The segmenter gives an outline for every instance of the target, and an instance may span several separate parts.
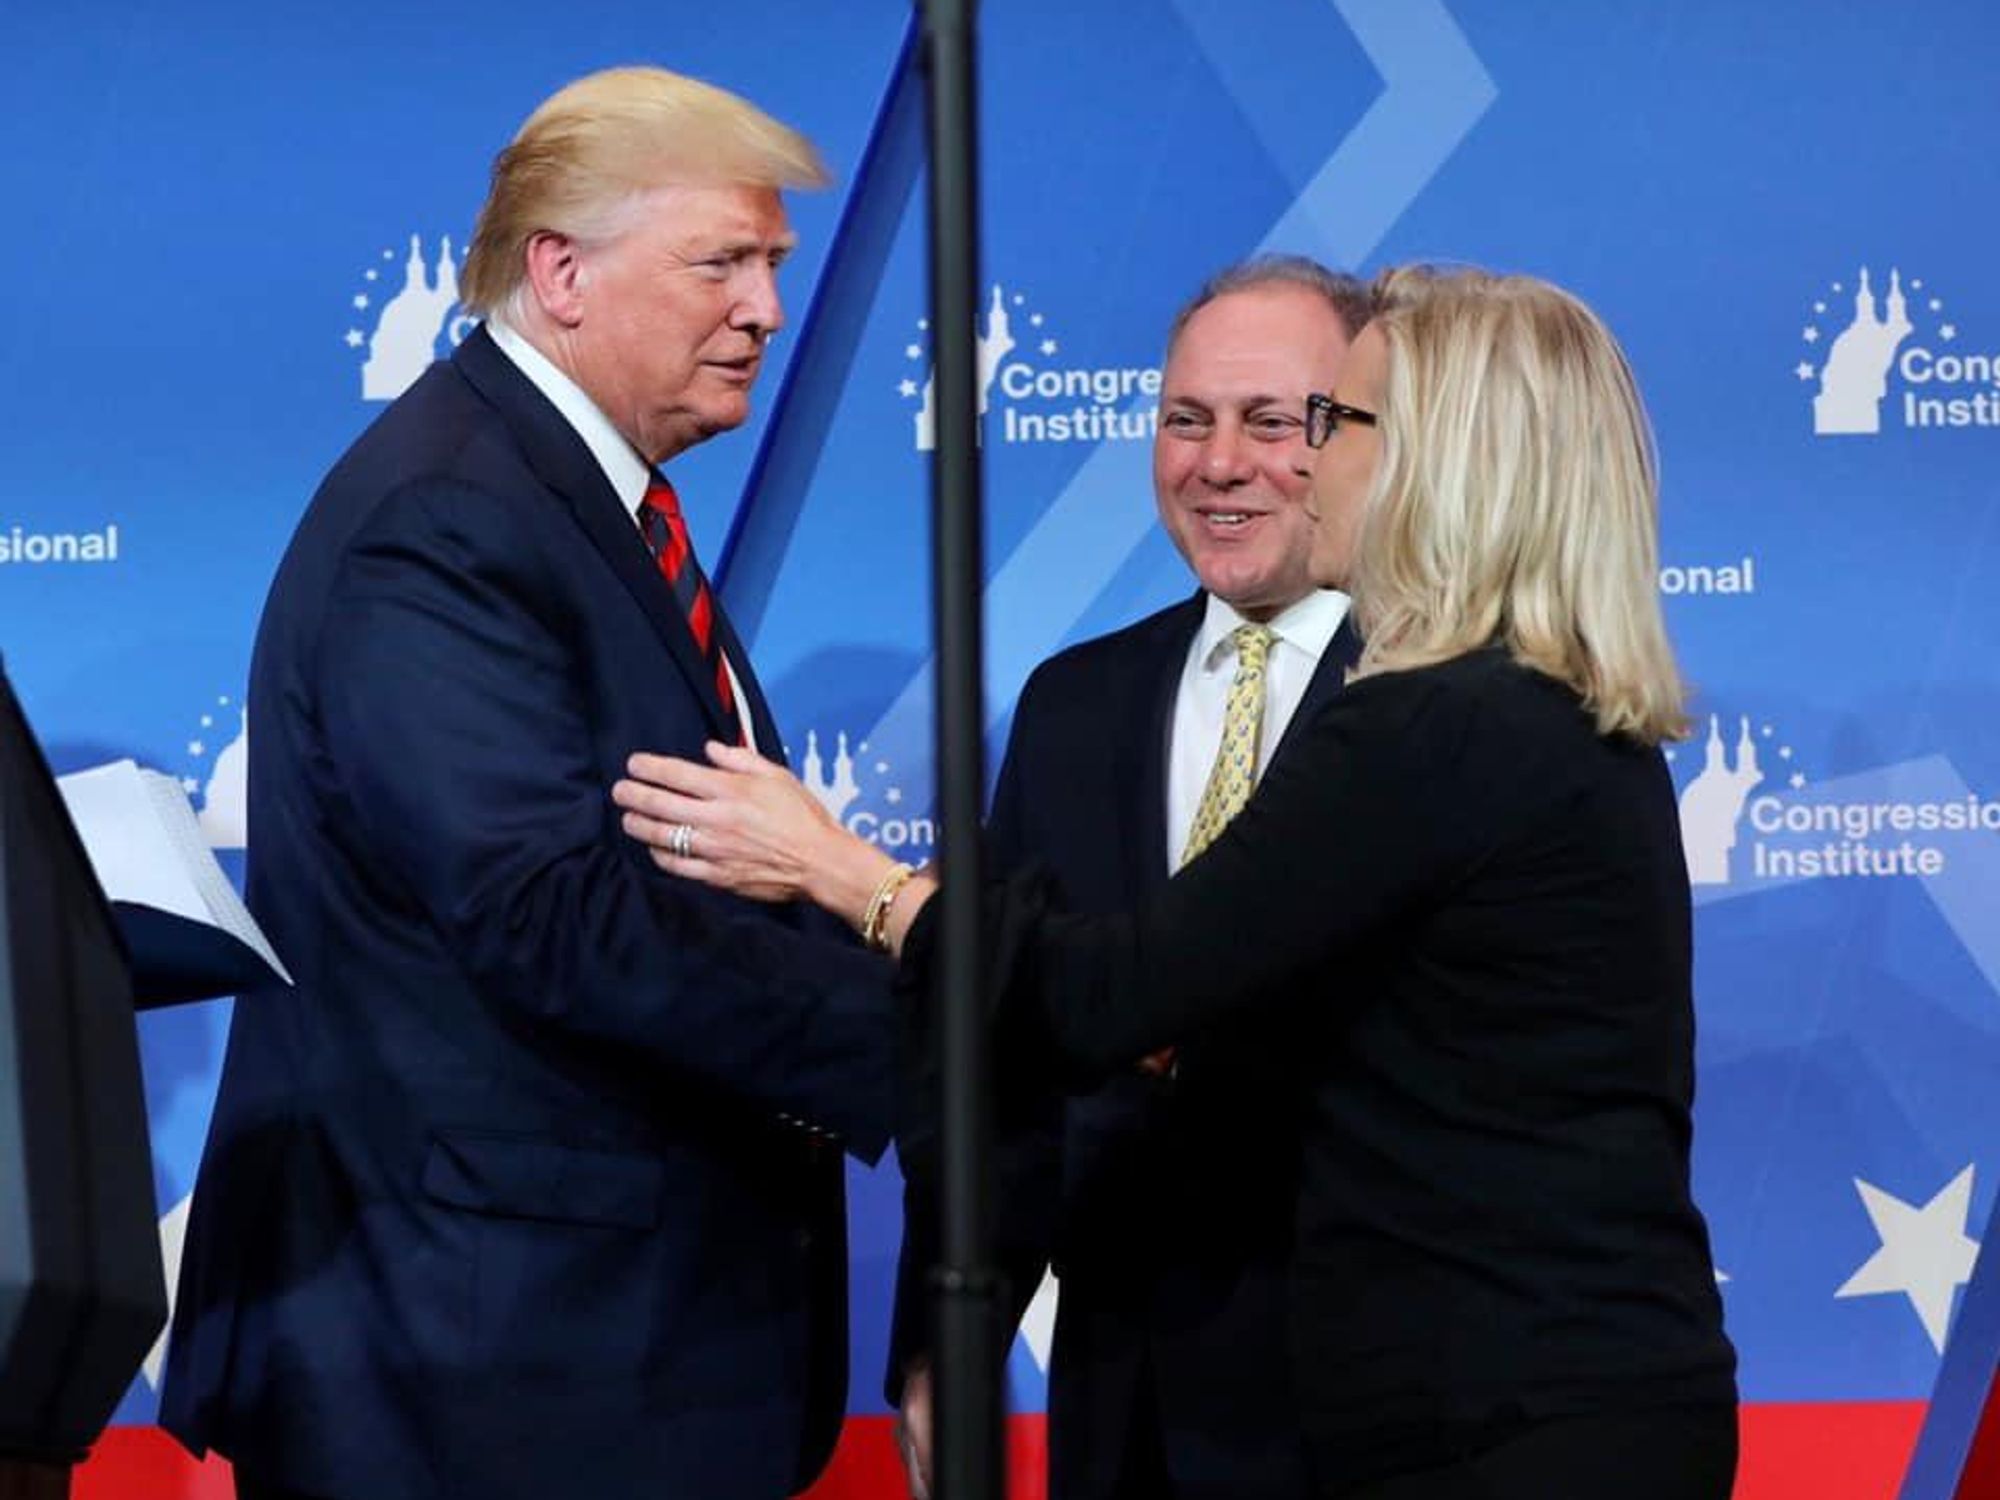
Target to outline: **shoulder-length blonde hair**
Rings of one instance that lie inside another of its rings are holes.
[[[1389,351],[1379,427],[1381,461],[1362,516],[1350,587],[1366,644],[1359,673],[1414,668],[1498,642],[1520,662],[1572,686],[1600,729],[1651,743],[1685,734],[1684,690],[1667,640],[1657,590],[1657,481],[1651,434],[1628,364],[1603,323],[1574,296],[1537,279],[1472,270],[1417,267],[1389,270],[1377,280],[1375,318]]]

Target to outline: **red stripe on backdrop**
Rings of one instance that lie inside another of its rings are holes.
[[[1766,1404],[1743,1408],[1743,1458],[1734,1500],[1894,1500],[1915,1443],[1925,1406],[1921,1402]],[[226,1464],[214,1458],[198,1464],[158,1428],[111,1428],[78,1474],[73,1500],[234,1500]],[[889,1418],[865,1417],[850,1420],[832,1464],[805,1500],[883,1500],[904,1494]],[[1038,1415],[1014,1417],[1010,1422],[1011,1500],[1045,1500],[1046,1420]]]
[[[235,1500],[228,1464],[215,1456],[199,1463],[160,1429],[152,1427],[116,1427],[107,1431],[75,1478],[72,1500]],[[829,1469],[802,1500],[890,1500],[905,1493],[890,1417],[850,1418]],[[1008,1500],[1045,1500],[1046,1418],[1036,1415],[1015,1417],[1009,1424],[1009,1461],[1014,1480]]]

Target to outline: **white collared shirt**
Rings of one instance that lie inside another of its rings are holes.
[[[1235,675],[1237,655],[1231,634],[1246,619],[1233,606],[1210,594],[1204,618],[1189,647],[1172,714],[1166,789],[1167,858],[1169,871],[1178,868],[1220,741],[1229,688]],[[1260,779],[1303,698],[1321,658],[1349,610],[1350,598],[1336,590],[1315,590],[1266,622],[1275,634],[1266,667],[1264,716],[1260,733],[1257,772]]]
[[[652,470],[583,389],[497,314],[487,318],[487,328],[497,346],[556,408],[589,449],[635,528],[642,532],[637,513],[651,480]],[[720,653],[731,683],[747,745],[757,748],[751,716],[740,677],[726,650]]]

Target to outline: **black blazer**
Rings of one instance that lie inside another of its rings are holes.
[[[1297,1053],[1272,1035],[1249,1035],[1186,1046],[1172,1083],[1124,1069],[1087,1096],[1017,1100],[1001,1142],[1000,1241],[1016,1319],[1051,1262],[1062,1285],[1049,1387],[1051,1494],[1058,1500],[1085,1500],[1108,1493],[1135,1414],[1156,1411],[1159,1443],[1180,1495],[1285,1500],[1304,1494],[1305,1474],[1284,1324],[1300,1095]],[[989,858],[999,872],[1034,866],[1048,873],[1065,909],[1092,914],[1128,910],[1167,883],[1166,768],[1177,687],[1207,603],[1201,593],[1126,628],[1060,652],[1033,672],[1018,703],[987,830]],[[898,1287],[897,1355],[905,1358],[918,1338],[922,1273],[930,1247],[923,1203],[912,1200]],[[1358,641],[1345,623],[1329,645],[1272,763],[1277,764],[1358,655]]]
[[[1046,889],[1022,881],[994,893],[993,936],[1010,979],[1006,1013],[1093,1081],[1166,1043],[1274,1025],[1310,1050],[1289,1298],[1300,1397],[1317,1480],[1327,1487],[1446,1459],[1520,1420],[1566,1413],[1734,1400],[1733,1353],[1723,1333],[1705,1227],[1688,1190],[1693,1029],[1689,898],[1672,788],[1659,752],[1598,733],[1570,690],[1489,648],[1429,668],[1364,678],[1324,706],[1220,839],[1134,916],[1076,917],[1051,910]],[[920,922],[906,967],[922,970],[932,933]]]
[[[249,904],[296,976],[297,990],[239,999],[187,1240],[163,1405],[164,1425],[197,1450],[215,1446],[265,1482],[344,1500],[683,1494],[777,1500],[819,1470],[843,1421],[846,1362],[842,1166],[831,1136],[868,1158],[886,1143],[892,1028],[880,964],[793,914],[724,898],[659,874],[621,830],[608,790],[635,747],[693,756],[722,725],[711,678],[632,521],[576,433],[481,330],[390,408],[335,467],[304,516],[276,577],[258,633],[250,691]],[[724,630],[761,747],[780,740],[739,644]]]

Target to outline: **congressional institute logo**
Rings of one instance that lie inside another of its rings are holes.
[[[1697,741],[1670,751],[1680,781],[1679,818],[1691,886],[1753,888],[1803,880],[1938,877],[1970,840],[1989,840],[2000,831],[2000,803],[1932,774],[1934,757],[1834,778],[1806,775],[1792,744],[1771,725],[1746,715],[1711,714],[1697,729]]]
[[[835,733],[829,759],[816,731],[808,732],[805,754],[799,763],[801,782],[833,819],[854,834],[889,851],[927,858],[936,846],[936,827],[932,818],[914,813],[904,806],[904,789],[891,780],[889,762],[872,756],[865,740],[851,744],[845,731]]]
[[[2000,426],[2000,353],[1972,347],[1945,299],[1921,278],[1892,265],[1886,272],[1863,265],[1852,278],[1833,281],[1811,304],[1800,333],[1804,351],[1793,373],[1811,392],[1813,432],[1820,436],[1876,435],[1886,429],[1932,429]]]
[[[459,259],[455,259],[452,238],[443,236],[434,251],[428,251],[420,235],[412,234],[399,269],[397,249],[385,248],[377,261],[362,273],[362,288],[350,298],[351,318],[343,339],[349,349],[362,354],[361,395],[366,402],[389,402],[402,394],[435,359],[448,355],[474,324],[459,306]]]
[[[199,826],[211,847],[218,849],[243,849],[247,842],[247,710],[241,697],[223,694],[199,716],[198,724],[184,746],[186,759],[181,782],[197,813]]]
[[[1061,338],[1025,293],[995,283],[975,325],[982,442],[1051,443],[1152,439],[1162,372],[1155,366],[1080,363],[1070,358]],[[909,370],[898,383],[899,398],[910,407],[914,448],[925,453],[935,447],[935,381],[931,363],[930,320],[923,317],[902,352]]]

